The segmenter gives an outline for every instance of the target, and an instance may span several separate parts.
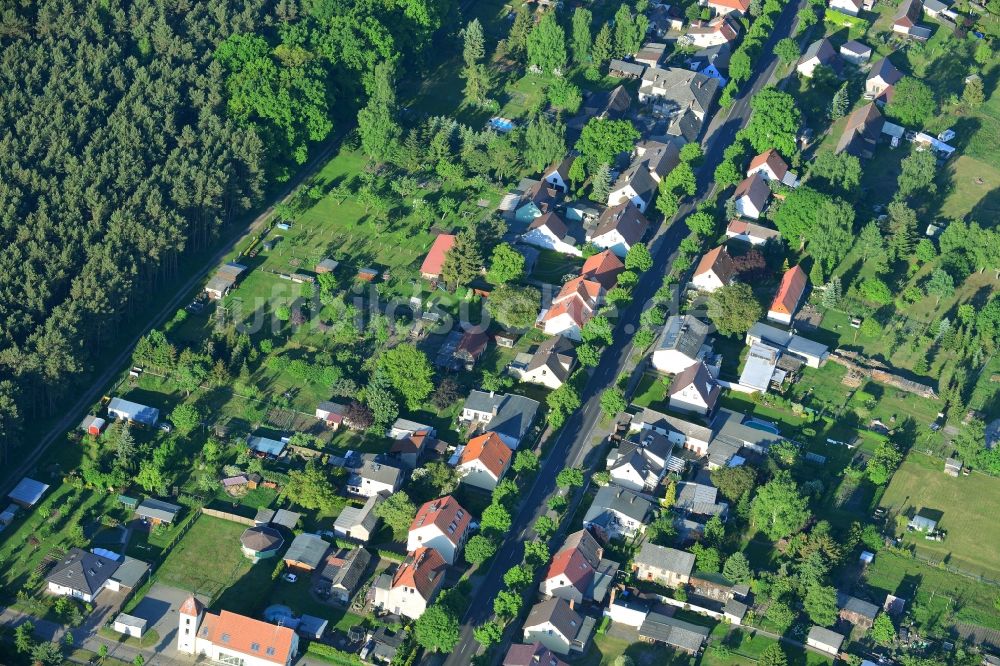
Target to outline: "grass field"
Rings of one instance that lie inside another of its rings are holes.
[[[954,478],[943,474],[941,460],[918,453],[911,452],[893,478],[880,503],[893,513],[908,515],[923,507],[944,512],[939,525],[948,534],[943,542],[929,541],[919,536],[906,537],[907,541],[915,544],[918,552],[925,556],[946,561],[953,566],[1000,580],[1000,529],[992,512],[987,507],[1000,507],[1000,480],[979,474]]]
[[[908,600],[914,619],[922,630],[937,636],[950,635],[954,621],[958,620],[1000,630],[1000,613],[993,604],[1000,592],[1000,588],[973,578],[958,575],[924,563],[901,554],[884,551],[879,553],[866,571],[865,577],[867,584],[880,592],[891,593]]]
[[[775,643],[775,639],[754,632],[719,623],[713,630],[710,636],[710,644],[701,657],[700,666],[750,666],[756,664],[764,650]],[[782,647],[788,658],[789,666],[818,666],[830,664],[831,659],[783,643]]]
[[[640,642],[630,643],[626,640],[606,634],[602,635],[596,634],[585,656],[576,662],[579,666],[611,666],[617,656],[624,654],[630,657],[637,666],[682,666],[688,664],[688,657],[661,645],[653,645]]]
[[[251,562],[242,554],[239,539],[246,527],[237,523],[203,515],[175,547],[156,574],[159,581],[178,588],[208,595],[215,600],[228,588],[238,581],[251,570]],[[263,564],[269,571],[273,568],[275,559]]]

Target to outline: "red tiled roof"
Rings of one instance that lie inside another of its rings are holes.
[[[204,609],[204,605],[192,595],[186,599],[179,609],[179,613],[194,616],[199,615]]]
[[[606,291],[613,288],[617,281],[617,277],[625,268],[621,260],[611,250],[606,250],[588,258],[582,267],[581,276],[594,280],[601,284]]]
[[[577,549],[564,549],[555,554],[551,562],[543,580],[550,580],[561,576],[566,578],[572,586],[582,593],[586,592],[594,573],[593,569],[582,552]]]
[[[510,448],[506,446],[497,434],[491,431],[469,440],[460,458],[459,466],[479,459],[495,478],[500,479],[511,462],[512,452]]]
[[[750,0],[710,0],[710,4],[718,6],[724,7],[746,13],[750,5]]]
[[[421,266],[421,274],[437,276],[440,275],[447,253],[454,246],[457,236],[449,234],[440,234],[435,239],[430,249]]]
[[[799,264],[790,269],[784,274],[778,291],[770,307],[770,311],[791,315],[797,306],[808,283],[807,275]]]
[[[207,614],[199,633],[199,637],[206,638],[216,645],[272,663],[285,664],[289,658],[295,634],[292,629],[265,622],[223,610],[218,616]],[[214,618],[210,623],[208,618]]]
[[[429,435],[429,431],[425,430],[421,430],[415,432],[408,436],[394,441],[389,453],[397,453],[401,454],[412,453],[420,453],[424,446]]]
[[[705,254],[700,261],[694,275],[696,276],[704,274],[710,271],[714,272],[724,284],[728,284],[737,273],[736,269],[731,257],[725,249],[725,246],[718,246]]]
[[[410,553],[406,560],[397,570],[393,578],[392,588],[400,587],[402,586],[415,589],[425,600],[430,600],[442,582],[446,567],[446,563],[442,556],[437,550],[427,547],[421,547]]]
[[[455,545],[459,545],[471,522],[471,515],[451,495],[444,497],[426,502],[418,511],[410,527],[411,532],[422,527],[433,524]]]
[[[772,148],[758,155],[752,160],[748,169],[748,174],[761,167],[766,165],[778,180],[783,179],[788,170],[787,164],[776,150]]]
[[[472,357],[476,359],[483,354],[486,349],[489,338],[485,332],[477,332],[469,331],[464,334],[456,348],[456,352],[463,351],[467,353]]]

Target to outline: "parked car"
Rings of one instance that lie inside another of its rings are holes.
[[[285,573],[282,577],[283,580],[290,583],[295,583],[297,580],[297,575],[293,573]]]
[[[173,425],[169,422],[165,421],[160,423],[158,427],[162,432],[170,434],[173,430]]]

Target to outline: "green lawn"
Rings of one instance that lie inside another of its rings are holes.
[[[608,666],[612,664],[617,656],[625,654],[632,658],[637,666],[683,666],[689,663],[690,659],[686,654],[678,653],[662,645],[653,645],[640,642],[630,643],[626,640],[605,634],[601,635],[595,634],[586,654],[575,662],[579,666]]]
[[[247,585],[241,580],[251,569],[251,562],[242,554],[239,538],[248,527],[240,524],[208,516],[202,515],[172,551],[155,575],[160,582],[186,590],[208,595],[215,601],[228,588],[238,583],[242,586]],[[272,559],[261,564],[270,572],[276,561]],[[249,592],[259,594],[259,588]]]
[[[893,478],[880,503],[894,514],[910,515],[922,507],[944,512],[939,526],[948,534],[943,542],[929,541],[919,536],[906,536],[907,542],[914,543],[919,553],[927,557],[946,560],[951,565],[1000,580],[1000,528],[990,510],[969,510],[969,500],[974,497],[977,508],[1000,507],[1000,482],[995,478],[977,474],[955,478],[943,474],[942,460],[911,451]]]
[[[908,608],[912,608],[914,618],[919,627],[935,636],[950,635],[954,621],[958,620],[992,628],[1000,629],[1000,614],[994,606],[994,601],[1000,593],[1000,588],[975,579],[952,573],[900,554],[883,551],[876,555],[874,562],[866,569],[865,578],[867,583],[880,592],[891,593],[908,600]]]
[[[561,285],[566,274],[578,274],[583,263],[583,259],[560,253],[555,251],[542,249],[539,253],[539,257],[532,272],[532,277],[538,280],[555,285]]]
[[[775,639],[759,634],[755,631],[740,628],[725,624],[718,624],[713,630],[710,636],[710,644],[701,657],[700,666],[750,666],[756,664],[764,650],[775,643]],[[830,664],[832,660],[824,656],[785,644],[781,644],[791,666],[824,666]]]
[[[632,402],[636,405],[657,410],[663,410],[667,408],[667,393],[669,386],[669,377],[650,374],[644,374],[635,392]]]

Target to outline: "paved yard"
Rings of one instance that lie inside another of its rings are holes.
[[[157,652],[171,658],[177,657],[176,646],[176,635],[178,627],[178,609],[191,593],[184,590],[159,583],[156,583],[134,609],[131,614],[147,620],[147,627],[156,631],[160,638],[159,644],[154,648]],[[199,596],[200,601],[207,604],[210,600],[204,596]]]

